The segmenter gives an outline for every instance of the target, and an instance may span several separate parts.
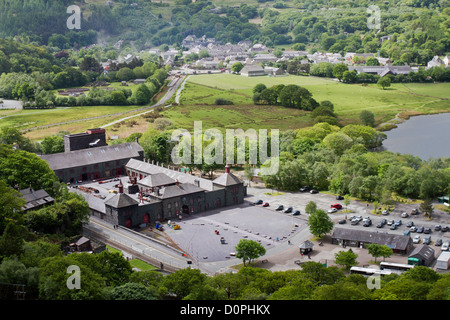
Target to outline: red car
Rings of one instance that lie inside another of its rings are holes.
[[[342,205],[340,204],[333,204],[332,203],[331,208],[341,209],[342,207]]]
[[[266,202],[261,206],[263,207],[267,207],[270,205],[268,204],[270,203]]]

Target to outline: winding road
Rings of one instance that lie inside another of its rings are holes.
[[[115,113],[93,117],[86,118],[55,123],[48,124],[40,126],[33,127],[22,130],[23,131],[27,131],[39,129],[67,124],[105,118],[113,116],[118,116],[132,113],[140,111],[144,111],[144,112],[121,118],[113,122],[101,126],[101,128],[107,127],[119,122],[151,112],[156,108],[165,105],[172,97],[177,91],[181,84],[184,83],[184,76],[181,76],[177,81],[172,84],[169,88],[165,95],[156,103],[152,105],[141,108],[136,109],[129,111]],[[179,95],[177,95],[177,99],[179,102]],[[168,105],[164,107],[171,106]]]

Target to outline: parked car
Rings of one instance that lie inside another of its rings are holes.
[[[269,204],[270,203],[266,202],[261,206],[266,207],[270,206],[269,205]]]
[[[441,250],[444,251],[448,251],[449,249],[450,243],[447,241],[443,243],[441,247]]]
[[[351,225],[355,225],[359,224],[359,220],[357,219],[352,219],[351,221]]]
[[[384,224],[380,222],[379,223],[378,222],[376,226],[377,228],[381,228],[385,225]]]
[[[284,209],[284,206],[282,205],[280,205],[274,210],[279,211],[280,211]]]
[[[421,236],[417,235],[413,238],[413,243],[417,244],[420,243],[420,237]]]
[[[341,219],[337,222],[340,224],[346,224],[346,220],[345,219]]]
[[[336,208],[332,208],[328,210],[328,213],[334,213],[338,211]]]
[[[408,213],[404,212],[401,214],[402,219],[403,218],[407,218],[409,216]]]
[[[338,195],[337,197],[336,195],[336,200],[344,200],[344,197],[340,195]]]
[[[436,225],[434,229],[436,231],[440,231],[442,227],[440,226],[442,225]]]
[[[443,243],[442,239],[437,239],[435,243],[435,246],[441,246]]]
[[[389,215],[389,211],[387,210],[383,210],[382,213],[382,215]]]
[[[318,192],[318,190],[314,189],[310,190],[310,193],[313,194],[317,194]]]
[[[408,229],[406,229],[403,233],[403,235],[408,236],[410,234],[410,230]]]
[[[449,228],[447,227],[449,226],[444,226],[441,228],[441,232],[447,232]]]
[[[417,227],[416,226],[412,226],[410,229],[411,232],[417,232]]]
[[[419,233],[423,233],[424,231],[424,227],[423,226],[419,226],[417,229],[418,234]]]
[[[393,224],[390,226],[390,230],[396,230],[397,229],[397,225]]]
[[[372,225],[372,221],[369,219],[365,219],[367,220],[364,220],[363,226],[366,227],[368,227]]]
[[[418,209],[415,208],[411,210],[411,215],[417,215],[419,213]]]
[[[423,244],[429,245],[431,242],[431,236],[426,236],[424,239]]]
[[[310,190],[311,189],[307,186],[304,186],[300,188],[299,191],[302,192],[306,192]]]
[[[299,210],[295,210],[292,214],[292,215],[296,216],[301,214]]]
[[[430,234],[432,232],[431,228],[426,227],[425,229],[424,227],[424,233],[426,234]]]
[[[397,220],[396,222],[395,220],[395,225],[398,226],[402,225],[402,220]]]
[[[258,200],[254,202],[253,201],[252,205],[258,205],[263,204],[263,200]]]
[[[380,222],[383,226],[387,224],[387,220],[386,219],[382,219]]]
[[[387,220],[387,225],[391,226],[392,225],[394,224],[394,220]]]
[[[338,203],[334,204],[333,205],[332,203],[331,208],[341,209],[342,207],[342,205]]]
[[[414,222],[412,221],[408,221],[408,222],[406,226],[410,228],[410,227],[414,226]]]
[[[293,207],[289,207],[283,211],[285,212],[283,213],[291,213],[293,211]]]

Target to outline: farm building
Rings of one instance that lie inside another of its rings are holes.
[[[265,76],[266,74],[265,70],[259,65],[246,65],[240,72],[241,75],[244,76],[248,77],[257,76]]]
[[[393,234],[373,232],[361,230],[357,230],[344,228],[335,228],[332,237],[332,243],[342,245],[358,247],[364,247],[364,245],[369,244],[375,243],[381,245],[386,245],[392,249],[394,253],[407,254],[412,248],[412,239],[408,236]]]

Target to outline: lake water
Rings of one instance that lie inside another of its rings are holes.
[[[386,132],[387,138],[383,143],[384,149],[387,150],[404,154],[411,154],[425,160],[432,158],[446,157],[450,158],[450,113],[428,115],[418,116],[414,116],[402,123],[396,128]]]

